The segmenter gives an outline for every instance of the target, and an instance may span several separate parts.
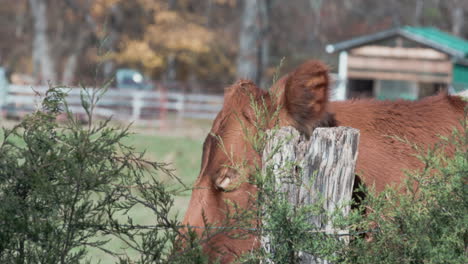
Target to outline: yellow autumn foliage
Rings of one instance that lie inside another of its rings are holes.
[[[214,38],[214,33],[194,22],[195,18],[187,16],[183,16],[177,12],[168,10],[155,12],[154,23],[147,25],[143,39],[139,40],[129,40],[124,42],[121,51],[112,56],[118,63],[134,63],[139,62],[150,71],[163,66],[165,55],[174,54],[182,60],[187,63],[196,58],[196,54],[209,53],[211,44]],[[192,54],[187,57],[187,52]]]
[[[196,53],[201,53],[208,52],[210,44],[214,38],[214,34],[204,27],[187,19],[183,16],[173,11],[160,11],[155,16],[155,23],[151,25],[147,28],[146,40],[157,46],[161,47],[170,51],[171,52],[176,52],[181,50],[190,51]]]
[[[219,71],[223,74],[232,75],[232,62],[227,58],[227,54],[221,51],[219,43],[215,41],[219,34],[206,26],[208,19],[185,8],[184,0],[178,1],[178,8],[174,10],[169,7],[168,1],[158,0],[131,0],[145,11],[143,18],[145,22],[144,29],[137,34],[120,39],[120,48],[107,57],[114,60],[121,65],[133,65],[140,68],[150,75],[163,72],[169,57],[176,58],[178,70],[178,78],[184,79],[189,72],[203,78],[209,77],[215,71]],[[96,0],[95,13],[101,12],[99,8],[108,8],[113,4],[120,4],[123,8],[128,6],[128,0]],[[217,4],[230,5],[236,5],[237,0],[215,0]],[[200,64],[205,65],[200,68]]]
[[[155,15],[155,23],[158,24],[163,23],[172,24],[176,24],[179,19],[180,19],[177,13],[173,11],[165,11],[163,12],[157,13],[157,15]]]
[[[147,41],[171,52],[183,51],[190,51],[196,53],[202,53],[210,51],[209,45],[213,38],[213,33],[212,33],[197,25],[193,24],[188,24],[182,27],[175,27],[169,28],[157,26],[152,26],[148,28],[147,33],[148,37]]]
[[[148,70],[152,70],[163,66],[164,62],[163,55],[159,54],[149,47],[148,43],[144,41],[134,41],[132,40],[127,42],[122,51],[117,54],[111,54],[110,57],[114,59],[119,63],[129,63],[133,64],[140,63]]]

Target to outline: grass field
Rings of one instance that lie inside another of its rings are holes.
[[[169,135],[171,131],[161,132],[156,131],[153,133],[147,131],[144,133],[133,134],[123,142],[129,145],[134,146],[137,151],[146,151],[146,158],[155,161],[162,161],[170,163],[169,167],[175,170],[174,174],[180,178],[186,185],[191,186],[197,177],[199,172],[202,149],[203,137],[194,138],[193,136],[181,135],[180,131],[174,136]],[[181,219],[185,213],[190,197],[191,192],[184,192],[174,198],[174,209],[172,213]],[[131,216],[136,223],[152,225],[154,223],[150,212],[141,208],[130,211]],[[105,253],[97,249],[89,249],[90,256],[92,263],[97,263],[108,264],[115,263],[116,260],[110,257]],[[124,251],[131,256],[133,251],[126,249],[125,245],[120,241],[114,239],[107,244],[107,248],[120,251]],[[163,174],[164,180],[168,179]]]
[[[176,136],[141,134],[134,134],[124,141],[128,145],[134,146],[137,151],[146,151],[145,155],[146,159],[154,161],[164,162],[168,163],[168,167],[174,170],[174,174],[178,177],[188,186],[192,185],[199,173],[202,150],[203,139],[199,138],[197,139],[185,136]],[[190,192],[185,192],[176,197],[175,202],[175,208],[179,215],[184,215],[190,196]],[[178,184],[174,181],[170,181],[165,175],[161,175],[164,180],[168,180],[169,185],[170,183]]]

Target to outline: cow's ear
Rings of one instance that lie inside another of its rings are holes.
[[[328,67],[321,62],[312,60],[306,62],[300,66],[289,75],[285,82],[284,93],[281,97],[281,102],[286,113],[289,124],[295,127],[305,134],[309,134],[315,123],[319,122],[325,115],[328,103],[329,91],[329,82]]]
[[[246,177],[242,177],[242,173],[235,169],[227,167],[223,167],[218,173],[218,174],[215,180],[215,185],[217,189],[223,191],[227,192],[232,191],[236,189],[242,184],[242,180]]]

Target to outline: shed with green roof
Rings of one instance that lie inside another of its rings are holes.
[[[395,99],[400,98],[412,100],[437,93],[440,89],[447,89],[451,92],[458,92],[468,89],[468,41],[444,32],[432,27],[413,27],[405,26],[351,39],[343,42],[327,45],[326,51],[330,53],[339,52],[339,78],[346,81],[340,82],[334,94],[336,100],[341,100],[360,97],[375,97],[379,99]]]

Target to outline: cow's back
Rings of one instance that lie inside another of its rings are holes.
[[[437,135],[449,135],[454,127],[461,128],[460,122],[463,117],[465,103],[460,97],[450,96],[443,94],[426,98],[417,102],[403,101],[379,101],[368,99],[339,102],[332,102],[330,112],[334,113],[339,125],[353,127],[359,129],[361,134],[356,172],[367,186],[375,183],[376,191],[381,191],[386,184],[400,183],[404,175],[403,170],[420,168],[423,164],[413,156],[414,152],[409,145],[397,140],[395,136],[420,145],[430,146],[439,140]]]

